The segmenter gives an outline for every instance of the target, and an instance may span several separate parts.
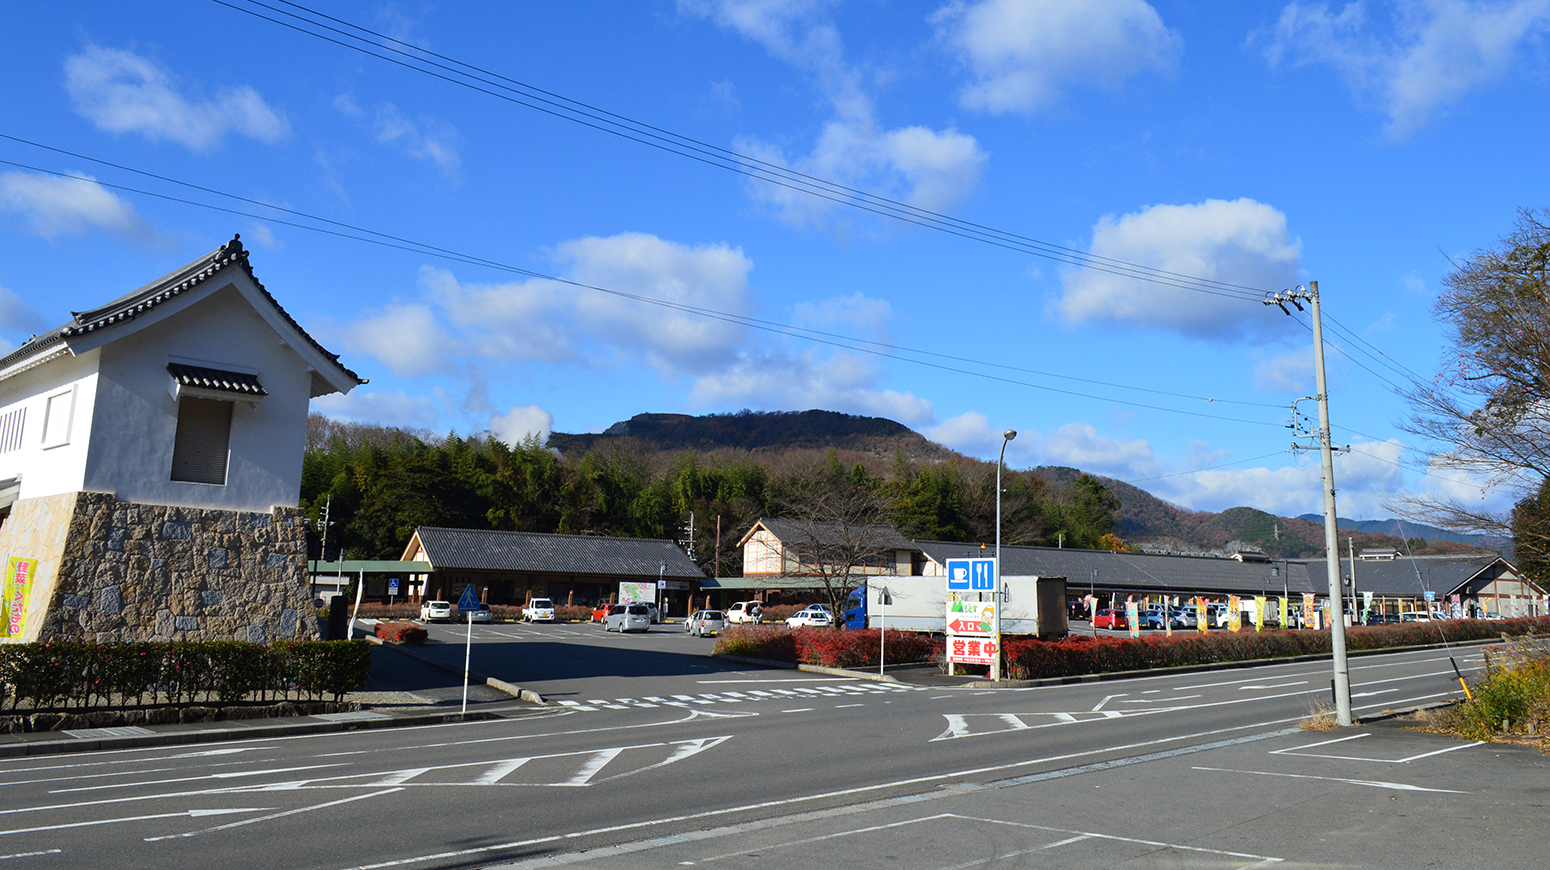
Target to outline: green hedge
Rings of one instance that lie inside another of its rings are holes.
[[[282,642],[267,646],[241,642],[138,643],[113,644],[57,643],[0,645],[0,698],[14,710],[23,704],[34,709],[77,709],[311,699],[332,695],[335,701],[366,684],[371,652],[367,641]]]

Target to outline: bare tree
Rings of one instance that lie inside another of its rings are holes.
[[[848,475],[840,469],[832,453],[828,462],[784,478],[774,505],[780,517],[761,521],[784,545],[781,585],[791,588],[820,588],[837,617],[842,612],[844,600],[864,575],[894,573],[896,551],[913,547],[891,524],[881,484],[857,465]]]
[[[1430,384],[1418,383],[1405,393],[1413,414],[1402,428],[1439,446],[1428,457],[1432,469],[1460,472],[1483,479],[1488,487],[1511,494],[1520,503],[1536,496],[1550,473],[1550,267],[1550,210],[1522,209],[1514,230],[1493,248],[1474,252],[1443,279],[1445,290],[1435,304],[1435,315],[1450,327],[1450,349],[1444,372]],[[1514,535],[1512,513],[1495,511],[1455,498],[1408,496],[1399,502],[1420,520],[1452,530]],[[1550,546],[1550,535],[1532,533],[1539,525],[1519,521],[1517,547],[1532,547],[1542,553]]]

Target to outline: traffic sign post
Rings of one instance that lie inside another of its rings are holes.
[[[473,611],[477,609],[480,602],[474,591],[474,584],[467,584],[458,603],[460,614],[466,614],[465,667],[462,706],[462,715],[466,716],[471,657],[471,636]]]

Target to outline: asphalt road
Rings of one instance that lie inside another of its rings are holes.
[[[712,641],[683,637],[676,626],[622,638],[583,626],[476,626],[475,668],[540,691],[556,703],[541,710],[506,704],[510,718],[442,726],[1,762],[0,856],[19,867],[324,868],[544,866],[644,867],[715,866],[853,867],[1544,867],[1546,763],[1538,751],[1411,733],[1388,721],[1332,733],[1304,733],[1294,727],[1328,691],[1328,663],[1305,663],[1024,690],[979,690],[899,685],[728,665],[705,658]],[[1433,702],[1458,691],[1445,653],[1423,651],[1353,659],[1354,703],[1362,716]],[[430,652],[461,663],[461,628],[436,628]],[[1467,649],[1459,663],[1473,668],[1479,656]]]

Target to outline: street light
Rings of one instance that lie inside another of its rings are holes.
[[[1001,545],[1001,507],[1002,493],[1001,481],[1005,450],[1008,443],[1016,437],[1016,431],[1008,429],[1003,434],[1003,441],[998,458],[996,474],[996,542],[994,572],[995,580],[995,587],[992,598],[993,609],[992,630],[997,648],[991,667],[990,680],[999,681],[1001,677],[1001,619],[1002,581],[1000,557]]]

